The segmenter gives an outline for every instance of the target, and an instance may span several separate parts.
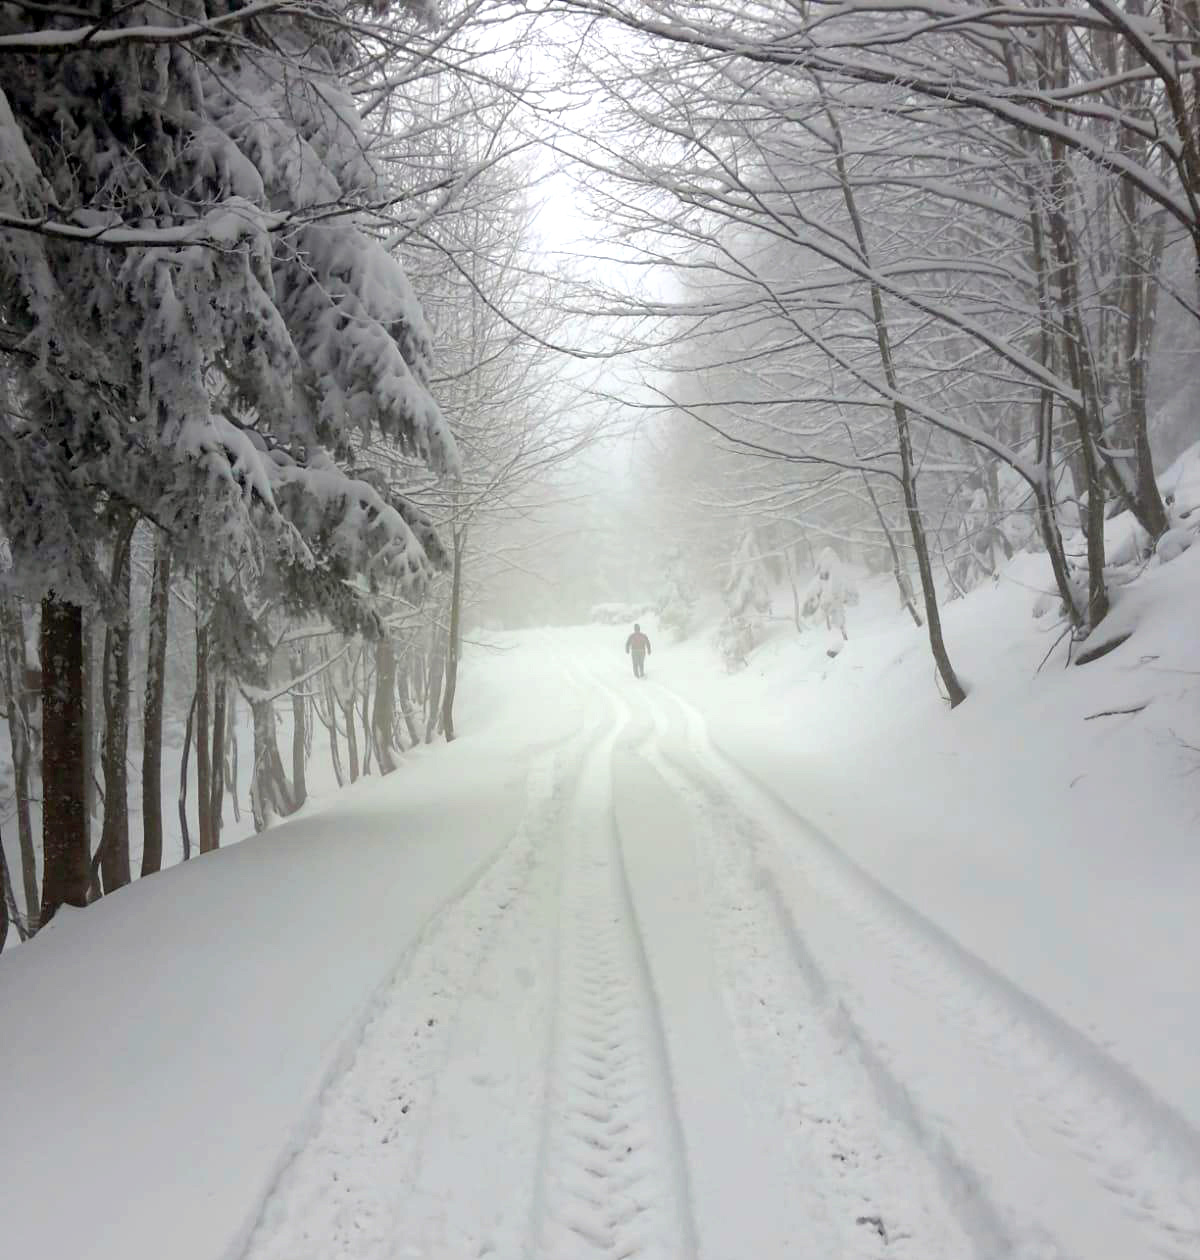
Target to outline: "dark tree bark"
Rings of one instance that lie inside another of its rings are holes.
[[[102,768],[104,780],[104,808],[100,847],[103,892],[107,894],[129,883],[131,878],[129,844],[128,793],[129,661],[131,630],[130,603],[130,550],[135,521],[130,517],[117,529],[112,560],[111,587],[116,607],[113,621],[106,627],[103,652],[102,691],[105,723],[102,741]]]
[[[211,849],[219,848],[222,825],[225,758],[224,742],[226,731],[226,708],[228,688],[225,678],[218,678],[215,684],[212,723],[212,748],[210,761],[211,775],[211,790],[209,812],[209,819],[211,834]]]
[[[8,716],[14,773],[14,786],[19,849],[21,858],[25,926],[29,932],[37,932],[39,900],[36,854],[32,822],[30,788],[33,754],[33,702],[26,686],[29,672],[22,612],[17,600],[3,599],[0,603],[0,636],[3,640],[3,685]]]
[[[209,717],[209,628],[201,619],[204,615],[201,583],[197,582],[196,663],[196,745],[198,813],[198,838],[199,852],[203,854],[215,848],[212,826],[211,771],[211,735]]]
[[[178,800],[178,812],[181,830],[182,860],[189,861],[191,854],[191,846],[186,804],[188,784],[188,769],[193,733],[197,695],[193,694],[186,721],[181,758],[180,781]]]
[[[164,536],[159,538],[156,545],[150,604],[144,720],[142,787],[143,813],[143,850],[141,873],[143,877],[161,870],[163,843],[162,792],[162,746],[167,645],[168,641],[171,556],[168,540]]]
[[[292,798],[293,808],[298,809],[304,804],[307,798],[306,775],[306,726],[307,722],[306,699],[298,687],[292,694],[293,727],[292,750]]]
[[[360,771],[356,730],[355,725],[355,707],[352,693],[350,701],[346,706],[342,707],[343,718],[346,726],[347,747],[350,781],[353,785],[360,776]]]
[[[61,905],[86,906],[89,886],[89,854],[85,784],[86,748],[83,720],[83,615],[81,607],[50,595],[42,601],[40,642],[42,673],[43,734],[43,849],[44,870],[40,924],[48,923]]]
[[[276,740],[274,708],[272,701],[252,702],[255,753],[251,795],[256,829],[261,831],[277,817],[285,816],[294,811],[292,790],[286,779]]]
[[[7,938],[10,918],[9,913],[9,904],[11,896],[11,887],[7,859],[3,846],[3,836],[0,832],[0,952],[2,952]]]

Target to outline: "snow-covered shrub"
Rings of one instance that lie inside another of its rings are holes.
[[[720,624],[716,634],[715,643],[726,672],[735,672],[747,665],[749,654],[757,643],[757,633],[751,622],[744,618],[728,616]]]
[[[843,638],[847,638],[845,608],[858,604],[858,588],[833,549],[827,546],[819,553],[816,572],[804,595],[801,612],[804,617],[823,620],[826,628],[839,630]]]

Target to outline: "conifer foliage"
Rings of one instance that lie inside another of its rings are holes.
[[[355,451],[380,438],[412,467],[453,474],[458,464],[453,438],[428,389],[430,333],[402,266],[383,243],[377,215],[401,194],[378,187],[352,87],[383,73],[419,13],[407,6],[340,0],[231,4],[221,0],[167,0],[166,4],[6,7],[0,15],[0,342],[7,404],[0,419],[0,529],[10,549],[5,582],[41,602],[41,686],[45,727],[42,922],[63,903],[84,904],[96,882],[85,806],[86,608],[100,607],[110,625],[128,619],[128,579],[119,584],[104,554],[140,520],[155,526],[172,554],[220,604],[244,601],[225,622],[246,625],[269,603],[294,614],[318,613],[345,632],[381,629],[371,590],[379,583],[411,595],[445,559],[432,523],[392,479],[361,470]],[[198,739],[207,740],[209,626],[197,622]],[[106,677],[121,731],[128,682]],[[212,641],[213,660],[227,667],[235,646]]]

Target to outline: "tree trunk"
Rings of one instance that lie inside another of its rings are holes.
[[[9,907],[12,894],[7,859],[3,845],[3,835],[0,831],[0,952],[2,952],[5,944],[9,927],[10,913]]]
[[[376,688],[373,713],[373,734],[376,753],[381,775],[385,775],[393,771],[397,764],[393,751],[393,733],[395,713],[396,659],[392,641],[385,636],[376,646]]]
[[[209,715],[209,659],[210,651],[208,626],[202,619],[204,615],[204,590],[202,581],[197,581],[196,588],[196,746],[198,813],[198,836],[199,852],[203,854],[215,848],[212,825],[212,806],[211,785],[212,776],[210,720]]]
[[[292,695],[293,727],[292,752],[293,790],[293,807],[299,809],[307,799],[306,772],[306,699],[300,691],[296,690]]]
[[[355,707],[352,698],[350,703],[342,708],[342,712],[346,727],[347,747],[350,781],[352,785],[360,776],[360,772],[356,731],[355,726]]]
[[[31,933],[37,930],[39,907],[38,879],[31,810],[30,786],[33,754],[33,709],[26,683],[29,672],[22,610],[16,599],[0,599],[0,637],[3,641],[3,687],[8,715],[14,774],[14,787],[19,848],[21,856],[25,927]]]
[[[44,869],[40,923],[44,926],[63,904],[81,907],[87,905],[89,882],[89,854],[85,783],[86,748],[83,721],[83,616],[81,607],[50,595],[42,601],[40,643],[42,674],[43,730],[43,847]]]
[[[112,561],[111,588],[116,607],[114,620],[106,627],[103,652],[102,689],[105,725],[102,742],[102,766],[104,781],[104,810],[100,846],[103,893],[107,894],[129,883],[131,878],[129,844],[128,798],[129,661],[131,632],[130,585],[130,551],[135,521],[129,516],[116,531]]]
[[[171,554],[168,540],[164,534],[157,539],[150,600],[144,716],[142,783],[143,829],[142,878],[161,869],[163,845],[162,790],[162,746],[171,569]]]
[[[214,687],[214,702],[212,720],[212,750],[210,759],[211,785],[209,816],[211,835],[211,848],[219,848],[223,809],[225,756],[224,745],[226,730],[226,709],[228,685],[224,678],[218,678]]]
[[[882,295],[879,285],[873,281],[869,284],[875,336],[886,383],[894,401],[892,407],[897,433],[902,486],[912,541],[922,585],[926,622],[931,651],[953,709],[967,697],[951,663],[944,640],[928,548],[918,501],[907,408],[898,400],[899,382],[895,367]],[[834,160],[846,207],[862,259],[869,265],[870,251],[846,166],[841,132],[832,109],[826,104],[825,109],[834,142]]]
[[[327,727],[329,734],[330,749],[332,765],[338,787],[344,786],[345,778],[338,739],[338,724],[337,720],[338,708],[335,698],[330,669],[325,669],[324,674],[325,706],[328,712],[327,722],[318,707],[318,715]]]
[[[398,690],[401,713],[408,733],[411,745],[415,747],[420,743],[420,735],[413,710],[409,678],[411,666],[409,656],[407,652],[398,671]]]
[[[252,781],[252,803],[256,829],[261,831],[275,819],[293,812],[292,790],[286,779],[276,740],[274,707],[272,701],[252,702],[255,754]]]
[[[240,824],[241,818],[240,810],[238,778],[239,766],[237,732],[237,692],[231,687],[227,687],[227,727],[225,743],[225,765],[224,778],[230,797],[235,821]]]
[[[186,807],[188,784],[188,766],[193,733],[196,704],[196,696],[194,692],[188,713],[181,756],[180,783],[178,798],[178,811],[181,831],[182,861],[190,861],[191,851],[190,837]]]
[[[441,713],[441,696],[444,665],[444,642],[442,637],[436,632],[436,623],[431,638],[430,658],[427,670],[426,723],[424,741],[427,745],[432,742],[436,733]]]
[[[444,695],[442,705],[442,726],[446,740],[450,742],[454,740],[453,713],[461,646],[461,605],[462,573],[466,540],[466,527],[454,533],[454,545],[452,583],[446,655]]]

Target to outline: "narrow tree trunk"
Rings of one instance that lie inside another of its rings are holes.
[[[44,869],[40,923],[44,926],[63,904],[81,907],[87,905],[89,881],[89,854],[85,784],[86,750],[83,721],[83,615],[80,607],[49,594],[42,602],[40,642],[42,673],[43,732],[43,847]]]
[[[393,732],[395,717],[396,659],[392,641],[385,636],[376,646],[376,687],[373,714],[373,732],[376,755],[381,774],[385,775],[393,771],[397,764],[393,750]]]
[[[892,408],[896,427],[901,468],[901,480],[911,536],[922,586],[927,630],[932,654],[953,709],[967,697],[951,663],[944,640],[928,548],[918,501],[907,408],[898,401],[899,386],[881,291],[878,284],[871,281],[870,288],[875,335],[885,380],[894,401]],[[826,113],[835,143],[834,160],[846,207],[862,259],[869,265],[870,251],[846,166],[841,132],[832,109],[826,104]]]
[[[207,625],[202,622],[202,588],[197,582],[196,660],[196,731],[198,818],[198,834],[199,852],[203,854],[215,848],[211,822],[211,783],[212,773],[209,713],[209,634]]]
[[[191,745],[192,741],[196,706],[196,696],[194,692],[186,721],[181,757],[180,784],[178,798],[178,812],[181,830],[182,860],[189,861],[191,854],[191,847],[186,805],[188,786],[188,770]]]
[[[228,688],[227,681],[219,676],[214,687],[214,701],[212,719],[212,749],[210,761],[211,783],[209,818],[211,833],[211,848],[219,848],[223,809],[225,756],[224,745],[226,730],[226,707]]]
[[[112,564],[111,589],[115,607],[114,620],[106,627],[103,654],[102,689],[105,724],[102,743],[102,766],[104,781],[104,810],[100,846],[103,893],[107,894],[129,883],[131,878],[129,844],[128,794],[129,660],[131,631],[130,586],[130,552],[134,523],[130,517],[116,531]]]
[[[0,952],[2,952],[7,938],[10,918],[10,901],[12,897],[11,884],[7,858],[3,845],[3,835],[0,831]]]
[[[100,750],[101,728],[97,718],[97,693],[100,689],[102,699],[103,671],[95,666],[96,653],[92,626],[85,622],[83,629],[82,650],[82,689],[83,699],[82,722],[86,761],[84,769],[85,812],[84,825],[87,836],[88,850],[91,855],[91,837],[94,821],[103,815],[103,794],[99,786],[97,770],[101,762]],[[98,846],[96,852],[89,860],[89,902],[99,899],[102,894],[98,857],[101,851]]]
[[[164,534],[156,542],[150,602],[147,653],[147,672],[144,711],[142,784],[143,828],[142,878],[161,869],[163,847],[162,786],[162,754],[167,645],[168,641],[171,558],[169,541]]]
[[[292,693],[293,728],[292,749],[292,761],[293,805],[298,809],[304,804],[307,798],[305,754],[306,754],[306,700],[303,694],[298,690]]]
[[[346,727],[347,749],[349,764],[349,774],[351,784],[355,783],[360,775],[357,739],[355,724],[355,708],[352,698],[350,703],[342,708],[342,713]]]
[[[441,695],[444,666],[444,643],[442,637],[436,633],[436,625],[432,637],[429,663],[427,668],[426,723],[424,742],[427,744],[432,742],[436,733],[441,713]]]
[[[39,906],[38,880],[31,810],[30,786],[33,754],[33,714],[26,681],[29,672],[22,609],[15,599],[0,599],[0,635],[3,639],[3,685],[8,716],[14,773],[14,787],[19,846],[21,857],[25,925],[31,933],[37,930]]]
[[[275,819],[293,812],[292,790],[286,779],[276,740],[274,707],[272,701],[252,702],[255,753],[252,786],[252,800],[256,829],[261,830]]]
[[[362,698],[362,772],[364,776],[369,774],[374,741],[370,714],[371,708],[370,697],[371,672],[368,668],[367,661],[367,654],[364,650],[361,657],[363,679]]]
[[[448,634],[447,639],[444,692],[442,704],[442,726],[446,740],[450,742],[454,739],[453,712],[461,645],[461,607],[462,573],[466,540],[466,527],[454,533],[453,570]]]
[[[227,726],[225,744],[225,768],[224,777],[231,801],[235,821],[240,824],[241,818],[240,810],[238,776],[239,768],[239,754],[237,736],[237,692],[231,687],[227,687]]]
[[[328,730],[332,765],[338,787],[344,786],[345,776],[341,758],[338,737],[338,724],[337,720],[338,708],[334,695],[330,669],[325,669],[324,677],[325,705],[329,715],[327,723],[318,708],[318,714]]]
[[[414,747],[420,743],[420,736],[413,709],[409,678],[411,667],[407,652],[398,672],[398,693],[401,712],[410,741]]]

